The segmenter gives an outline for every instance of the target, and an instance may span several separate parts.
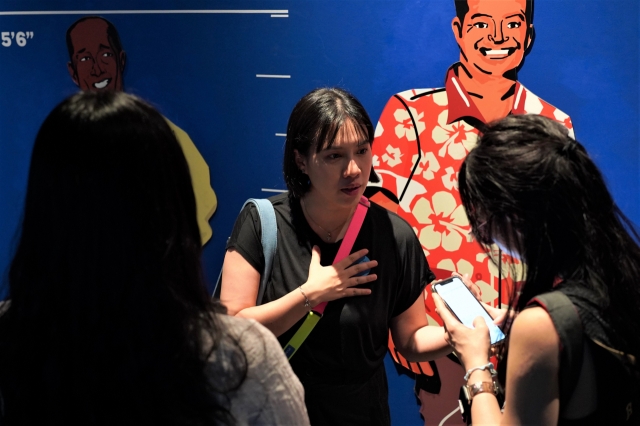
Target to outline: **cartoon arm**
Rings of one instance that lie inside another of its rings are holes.
[[[212,231],[208,221],[216,210],[217,206],[217,198],[210,183],[209,167],[188,134],[165,117],[165,119],[173,131],[182,149],[189,167],[196,203],[198,224],[203,245],[212,237]]]
[[[372,149],[374,167],[381,181],[378,185],[389,190],[398,197],[399,196],[398,187],[396,183],[396,176],[398,176],[399,167],[406,160],[401,150],[401,146],[396,129],[399,124],[396,119],[399,110],[406,114],[410,113],[396,96],[392,96],[388,101],[382,112],[375,129],[375,137]]]

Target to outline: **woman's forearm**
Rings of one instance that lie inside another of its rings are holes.
[[[262,324],[278,337],[289,329],[308,313],[308,309],[305,305],[305,298],[300,290],[296,289],[280,298],[262,305],[247,307],[235,313],[235,316],[254,319]]]
[[[413,334],[402,347],[395,346],[407,360],[413,362],[419,362],[430,361],[447,355],[453,351],[444,338],[445,334],[443,327],[433,326],[424,326],[415,331]]]
[[[478,394],[473,397],[473,401],[471,405],[471,416],[473,424],[484,425],[500,425],[502,420],[502,415],[498,401],[496,396],[489,392],[484,392]],[[485,382],[492,383],[494,379],[487,370],[477,370],[472,372],[466,384],[471,384]],[[476,366],[484,365],[484,363],[480,362]]]

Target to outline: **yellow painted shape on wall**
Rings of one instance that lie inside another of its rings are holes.
[[[165,117],[165,119],[173,131],[182,149],[189,167],[195,198],[196,202],[197,216],[201,239],[203,245],[212,237],[212,231],[209,224],[209,220],[217,208],[217,198],[211,186],[210,180],[209,167],[187,133],[181,129]]]

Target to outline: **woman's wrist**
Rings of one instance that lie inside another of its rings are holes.
[[[304,306],[309,312],[311,309],[310,301],[307,296],[307,295],[303,289],[302,290],[302,286],[299,286],[298,289],[302,295],[304,300]]]
[[[463,363],[463,367],[465,368],[465,373],[471,374],[470,371],[475,368],[480,368],[478,367],[486,366],[491,361],[487,358],[485,358],[479,357]],[[488,367],[484,369],[488,371]]]
[[[306,282],[298,287],[306,296],[306,300],[308,300],[309,304],[309,309],[312,309],[318,305],[321,301],[319,300],[316,292],[309,288],[309,286],[307,282]]]
[[[490,382],[494,380],[495,377],[487,370],[475,370],[470,373],[467,377],[466,384],[470,384],[472,383],[486,381]]]

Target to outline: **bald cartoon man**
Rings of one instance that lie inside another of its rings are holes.
[[[85,17],[77,21],[68,29],[66,37],[70,60],[67,65],[69,74],[74,82],[82,90],[94,91],[105,90],[123,91],[123,74],[126,62],[126,55],[122,48],[119,36],[115,27],[108,21],[99,17]]]
[[[79,19],[68,28],[66,35],[66,42],[69,54],[68,71],[74,83],[82,90],[94,91],[107,90],[120,91],[124,90],[124,84],[123,75],[127,59],[117,31],[113,24],[104,18],[95,16],[90,16]],[[208,222],[217,207],[217,201],[216,196],[210,184],[209,168],[187,133],[165,118],[172,129],[181,146],[189,166],[196,200],[198,221],[203,245],[209,240],[212,234],[211,228]]]
[[[455,0],[456,14],[451,24],[460,53],[459,61],[446,70],[444,87],[432,89],[412,89],[391,96],[378,121],[373,149],[375,169],[381,180],[379,185],[396,195],[397,205],[382,199],[412,225],[438,278],[443,278],[453,271],[468,275],[481,288],[483,300],[497,307],[507,302],[509,291],[503,291],[499,299],[501,281],[503,290],[513,287],[512,272],[518,273],[522,265],[517,265],[516,269],[499,268],[490,260],[491,255],[501,264],[497,248],[488,254],[471,236],[469,224],[458,194],[458,171],[466,155],[475,145],[478,136],[485,124],[512,114],[536,113],[552,118],[564,124],[573,136],[573,125],[568,115],[536,96],[517,80],[517,72],[534,41],[533,0]],[[440,323],[427,286],[425,293],[426,312],[430,323]],[[391,344],[392,354],[398,356],[400,363],[417,373],[419,369],[394,352]]]

